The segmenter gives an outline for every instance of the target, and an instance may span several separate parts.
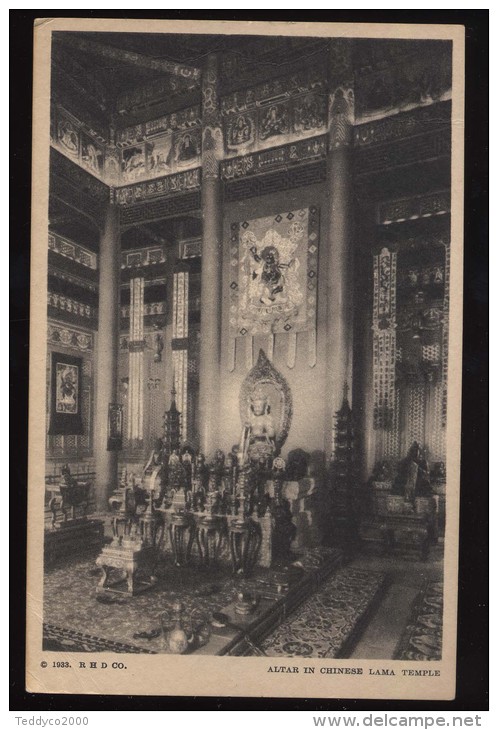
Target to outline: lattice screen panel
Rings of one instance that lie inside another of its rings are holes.
[[[66,455],[72,455],[72,456],[77,454],[77,435],[66,435],[62,438],[64,438],[64,450]]]
[[[407,435],[408,447],[416,440],[423,447],[425,440],[425,385],[416,385],[411,387],[408,392],[408,412]]]
[[[439,362],[440,358],[440,351],[441,349],[439,343],[428,345],[422,345],[422,357],[423,361],[430,362]]]
[[[433,396],[434,400],[433,405],[434,421],[433,426],[429,435],[429,442],[430,456],[431,460],[440,461],[444,461],[446,454],[446,432],[444,427],[443,398],[443,392],[444,388],[443,384],[439,383],[434,388]]]
[[[181,428],[182,439],[186,440],[188,436],[187,410],[188,398],[187,378],[188,370],[188,352],[185,350],[173,350],[173,362],[175,382],[176,398],[177,409],[182,413]]]
[[[392,424],[390,428],[386,430],[384,450],[384,456],[387,458],[397,460],[400,454],[400,393],[399,388],[396,388],[395,393]]]

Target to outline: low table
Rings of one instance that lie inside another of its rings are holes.
[[[133,596],[151,588],[156,584],[157,580],[154,574],[154,570],[158,555],[157,547],[151,546],[145,546],[138,541],[122,539],[122,541],[114,541],[103,549],[95,563],[104,571],[97,589],[97,593],[101,594],[109,592],[120,593],[125,593]]]

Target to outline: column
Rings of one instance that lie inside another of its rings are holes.
[[[99,300],[97,350],[95,366],[95,413],[94,446],[96,465],[96,498],[98,510],[106,510],[108,506],[108,497],[117,484],[118,469],[117,460],[117,451],[107,451],[108,423],[108,412],[109,404],[117,401],[117,386],[119,314],[120,252],[120,237],[118,207],[110,204],[107,210],[103,229],[100,240],[99,265]]]
[[[373,293],[373,255],[372,246],[376,239],[374,206],[369,197],[369,192],[366,186],[358,193],[360,201],[357,211],[359,225],[356,232],[356,243],[354,261],[355,282],[354,286],[355,308],[353,362],[353,380],[355,387],[355,398],[353,406],[355,429],[355,456],[358,467],[358,476],[365,483],[371,475],[375,462],[374,400],[372,311]]]
[[[330,50],[329,124],[329,147],[327,167],[328,205],[327,227],[329,240],[328,251],[327,302],[327,405],[325,428],[325,453],[329,456],[333,449],[333,436],[334,414],[341,406],[345,381],[351,386],[352,354],[353,298],[352,279],[353,244],[352,231],[352,166],[351,162],[353,138],[354,102],[350,39],[332,39]]]
[[[223,153],[223,138],[219,114],[217,80],[217,57],[212,53],[208,57],[202,80],[202,116],[203,126],[202,149],[202,185],[201,198],[203,227],[202,242],[201,303],[201,323],[199,421],[201,451],[209,458],[218,446],[219,395],[220,381],[221,317],[222,228],[222,210],[220,192],[219,161]]]

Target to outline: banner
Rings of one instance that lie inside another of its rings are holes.
[[[297,333],[306,331],[310,333],[311,350],[309,356],[310,367],[315,364],[317,275],[319,236],[319,215],[316,206],[271,216],[232,224],[230,247],[232,278],[230,285],[230,322],[231,344],[234,354],[236,337],[252,338],[256,335],[268,335],[272,342],[274,334],[285,333],[289,336],[289,368],[294,366]],[[252,352],[252,345],[247,344],[246,352]],[[235,358],[231,357],[229,362],[235,366]]]

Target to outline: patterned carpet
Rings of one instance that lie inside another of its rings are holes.
[[[108,651],[136,653],[164,652],[163,639],[157,634],[161,623],[160,616],[180,599],[189,614],[195,606],[207,619],[213,612],[222,610],[235,599],[241,580],[229,574],[226,568],[197,569],[193,567],[178,569],[166,561],[157,570],[158,583],[153,589],[133,597],[109,593],[96,599],[95,591],[102,571],[95,566],[95,557],[72,557],[48,570],[44,580],[44,627],[43,642],[45,650],[60,651]],[[304,549],[295,555],[304,572],[316,573],[337,551],[330,548]],[[150,634],[148,639],[142,634]]]
[[[377,605],[386,584],[386,574],[348,568],[344,568],[328,579],[319,591],[311,597],[289,618],[282,623],[275,632],[262,642],[261,647],[268,656],[298,656],[324,658],[345,657],[359,637],[366,621],[371,612]]]
[[[157,572],[158,584],[151,590],[134,597],[105,595],[102,601],[96,600],[95,591],[101,572],[95,565],[94,560],[74,558],[48,571],[45,576],[44,597],[44,648],[50,650],[55,641],[63,641],[66,651],[70,650],[68,642],[73,644],[73,651],[125,651],[114,646],[132,646],[134,651],[163,652],[161,636],[157,636],[150,639],[135,637],[139,633],[153,632],[161,626],[160,615],[180,599],[189,613],[195,606],[207,614],[221,610],[236,597],[236,580],[222,571],[210,570],[201,575],[193,569],[184,569],[180,571],[172,566],[166,566]]]
[[[413,604],[410,618],[401,638],[393,658],[403,660],[426,661],[441,661],[442,648],[443,600],[443,583],[438,581],[427,581],[423,589],[415,599]]]
[[[157,652],[133,645],[104,639],[78,631],[44,623],[43,628],[43,649],[47,651],[70,652],[106,652],[131,654],[138,653],[155,653]]]

